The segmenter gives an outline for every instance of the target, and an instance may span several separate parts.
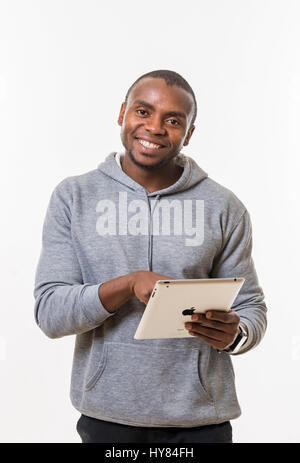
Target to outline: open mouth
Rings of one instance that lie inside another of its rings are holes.
[[[140,138],[136,138],[136,140],[143,149],[143,151],[147,151],[145,152],[151,151],[151,152],[159,150],[166,147],[165,146],[165,145],[154,143],[144,139]]]

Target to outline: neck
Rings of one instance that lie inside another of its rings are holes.
[[[183,168],[176,164],[173,158],[166,164],[155,169],[148,170],[138,166],[130,158],[126,150],[125,156],[122,158],[121,156],[121,162],[122,170],[130,177],[135,181],[145,188],[150,193],[161,190],[167,188],[177,182],[181,176],[183,171]]]

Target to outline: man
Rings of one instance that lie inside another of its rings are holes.
[[[266,308],[251,256],[251,225],[249,215],[241,201],[229,190],[210,179],[192,158],[183,155],[181,151],[187,145],[194,131],[197,107],[194,91],[178,73],[163,70],[151,72],[140,77],[129,89],[119,115],[124,153],[111,153],[94,171],[64,179],[53,191],[44,224],[42,250],[36,274],[35,289],[35,314],[38,325],[51,339],[76,334],[71,386],[71,402],[81,415],[76,427],[83,442],[232,442],[231,421],[241,413],[235,390],[231,356],[247,352],[260,342],[266,329]],[[193,337],[136,341],[133,337],[155,283],[159,279],[211,278],[245,277],[245,282],[229,313],[211,310],[205,315],[195,315],[186,328]]]

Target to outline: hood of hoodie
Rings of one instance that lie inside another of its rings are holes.
[[[197,163],[191,158],[180,152],[175,159],[175,162],[184,169],[180,178],[172,185],[166,188],[151,193],[147,192],[149,197],[160,195],[161,196],[184,191],[194,186],[203,180],[208,177],[207,173],[199,167]],[[115,158],[117,152],[111,152],[103,162],[99,164],[98,168],[101,172],[132,190],[137,192],[146,192],[145,188],[127,175],[118,165]]]

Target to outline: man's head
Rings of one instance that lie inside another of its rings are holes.
[[[194,123],[197,112],[197,105],[194,92],[184,78],[172,71],[162,70],[148,73],[143,75],[136,80],[129,89],[126,95],[125,100],[121,107],[118,122],[121,127],[121,140],[131,160],[138,166],[144,169],[153,170],[165,165],[179,153],[183,146],[187,146],[194,129]]]

